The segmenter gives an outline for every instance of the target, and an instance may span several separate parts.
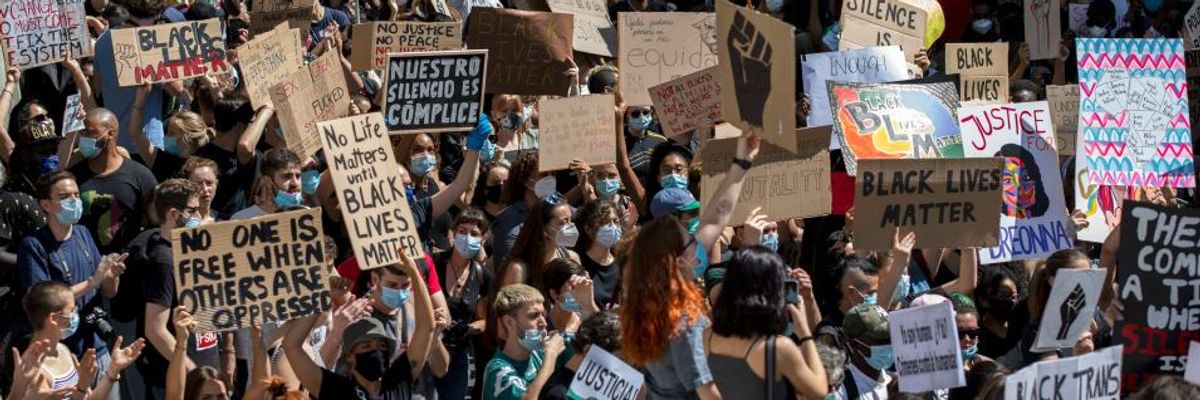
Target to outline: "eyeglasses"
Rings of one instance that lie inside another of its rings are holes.
[[[35,122],[39,123],[43,122],[50,121],[50,116],[47,114],[38,114],[40,115],[33,116],[30,118],[31,122]]]
[[[974,328],[972,329],[959,329],[958,332],[960,340],[969,337],[975,338],[979,338],[981,333],[981,328]]]

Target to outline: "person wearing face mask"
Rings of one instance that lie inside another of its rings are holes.
[[[146,359],[136,368],[144,385],[144,398],[160,399],[165,397],[168,363],[176,346],[176,335],[171,333],[172,310],[180,304],[176,294],[171,236],[172,230],[198,227],[201,223],[199,208],[199,185],[179,178],[167,180],[155,188],[154,206],[160,226],[143,231],[131,243],[129,265],[139,272],[125,278],[123,284],[136,289],[124,291],[114,304],[114,317],[122,309],[136,310],[133,320],[138,334],[146,336],[152,349],[145,355]],[[185,364],[192,368],[199,366],[220,367],[220,349],[234,345],[219,341],[217,335],[199,333],[187,337]]]
[[[661,190],[672,189],[690,190],[694,186],[690,179],[692,155],[686,147],[671,143],[664,143],[655,148],[651,154],[649,166],[653,174],[642,179],[630,191],[631,195],[642,209],[648,209],[651,201]]]
[[[503,203],[504,185],[508,178],[510,173],[509,167],[501,163],[489,163],[484,172],[475,185],[475,191],[472,197],[472,205],[481,209],[491,221],[497,218],[500,214],[508,205]]]
[[[975,300],[982,312],[980,337],[978,346],[980,354],[994,359],[1003,356],[1016,346],[1020,338],[1019,335],[1009,335],[1009,326],[1014,317],[1019,299],[1020,292],[1017,282],[1018,276],[1005,268],[989,268],[981,278],[979,287],[975,290]]]
[[[47,110],[35,101],[29,101],[17,108],[9,123],[15,133],[12,139],[15,147],[5,161],[11,169],[11,176],[6,185],[12,190],[33,194],[35,190],[35,182],[39,176],[60,169],[58,151],[62,141]],[[0,138],[7,136],[7,131]]]
[[[397,157],[406,166],[411,180],[413,199],[418,198],[432,197],[441,191],[446,185],[439,180],[438,166],[439,162],[438,157],[439,142],[432,134],[420,133],[412,136],[407,157]],[[432,230],[438,232],[446,232],[451,221],[450,215],[443,215],[432,220]],[[445,239],[445,235],[435,235],[429,238],[433,243],[433,247],[440,249],[449,249],[453,244]]]
[[[880,279],[879,270],[865,258],[855,255],[849,255],[817,277],[814,287],[815,294],[820,303],[823,319],[817,326],[815,337],[826,345],[846,350],[848,341],[842,328],[844,317],[849,310],[859,304],[873,305],[877,303]]]
[[[143,222],[141,216],[150,193],[158,182],[150,170],[141,164],[124,158],[117,150],[116,137],[118,129],[116,116],[104,108],[90,110],[85,119],[85,130],[79,138],[77,146],[86,161],[70,169],[78,181],[81,194],[85,200],[82,224],[89,227],[101,252],[107,253],[124,249],[131,239],[141,231]]]
[[[654,117],[653,110],[647,106],[640,107],[629,107],[626,111],[623,118],[625,134],[620,138],[624,140],[624,146],[630,166],[638,177],[647,177],[652,175],[652,154],[661,144],[669,142],[666,137],[653,130],[653,123]]]
[[[491,108],[490,117],[492,124],[496,127],[495,154],[495,160],[503,160],[511,164],[515,162],[525,154],[538,149],[538,132],[530,125],[529,116],[525,113],[526,107],[520,96],[507,94],[493,94],[491,100]]]
[[[200,115],[190,111],[180,111],[167,120],[161,148],[153,145],[140,126],[131,126],[130,131],[137,153],[159,181],[176,177],[186,158],[210,142],[215,135],[214,131],[207,126]],[[146,96],[149,91],[149,83],[139,87],[134,103],[133,116],[134,120],[141,119],[144,110]]]
[[[951,300],[954,306],[956,326],[959,336],[959,341],[964,370],[970,371],[975,365],[992,360],[990,358],[980,355],[978,345],[981,331],[978,312],[970,299],[964,296],[952,295]]]
[[[637,221],[639,215],[637,207],[628,195],[622,193],[623,182],[620,170],[616,164],[606,164],[593,168],[578,160],[574,160],[571,167],[581,171],[580,184],[568,193],[568,197],[573,205],[585,204],[599,200],[615,202],[621,208],[624,219],[618,223],[624,227],[631,228]]]
[[[492,301],[491,312],[496,329],[496,337],[501,344],[483,372],[482,395],[483,400],[511,400],[535,398],[539,395],[556,369],[560,356],[571,357],[571,351],[565,347],[563,336],[558,332],[547,333],[548,326],[545,313],[543,296],[537,289],[523,284],[512,284],[501,289]]]
[[[572,337],[578,330],[581,321],[599,310],[594,300],[593,289],[594,285],[584,269],[576,262],[569,259],[558,258],[550,262],[545,266],[544,278],[540,289],[546,297],[552,301],[549,317],[550,326],[564,332],[567,337]]]
[[[209,143],[196,150],[193,155],[212,160],[218,164],[217,189],[213,197],[212,206],[219,220],[229,219],[233,214],[255,204],[254,183],[260,174],[255,167],[260,161],[261,153],[257,151],[257,146],[269,121],[275,112],[271,106],[265,106],[255,112],[245,95],[239,94],[217,100],[214,106],[215,119],[213,125],[216,135]]]
[[[97,365],[97,351],[90,349],[85,353],[74,353],[62,342],[79,331],[81,317],[73,299],[72,289],[62,282],[48,281],[30,287],[23,300],[24,310],[34,331],[30,347],[45,354],[37,367],[41,379],[31,382],[14,382],[14,388],[26,388],[37,393],[56,393],[50,396],[36,396],[36,398],[69,398],[71,394],[82,394],[87,398],[107,399],[114,396],[121,373],[137,359],[145,345],[144,339],[139,339],[122,348],[123,338],[119,337],[114,344],[111,361],[102,366]],[[38,362],[39,357],[32,357],[25,362]]]
[[[512,166],[509,177],[505,182],[501,204],[509,204],[495,219],[491,229],[492,243],[491,254],[494,260],[502,262],[507,259],[509,252],[515,245],[521,229],[531,210],[542,199],[555,193],[556,179],[549,173],[538,173],[539,158],[537,150],[523,155]]]
[[[482,316],[476,312],[492,282],[491,269],[483,267],[488,257],[483,248],[484,235],[487,223],[483,213],[477,209],[471,208],[462,211],[452,224],[451,232],[454,249],[433,254],[433,259],[448,307],[451,321],[442,338],[442,342],[449,353],[450,359],[447,374],[437,380],[437,390],[439,397],[453,399],[464,398],[468,388],[468,374],[473,365],[472,358],[477,357],[473,350],[476,335],[482,332]]]
[[[435,345],[435,320],[430,294],[416,263],[402,250],[401,262],[372,270],[372,279],[378,289],[368,299],[374,308],[385,307],[393,313],[411,298],[415,321],[411,339],[406,347],[389,328],[397,318],[393,314],[381,319],[374,316],[363,318],[349,324],[341,333],[331,333],[328,342],[336,341],[341,347],[338,360],[329,360],[327,366],[336,362],[343,365],[348,372],[343,375],[318,365],[302,347],[319,318],[314,316],[291,321],[282,328],[287,331],[281,346],[296,375],[308,390],[322,399],[351,398],[394,399],[409,399],[413,397],[416,379],[427,364],[431,344]]]
[[[580,258],[571,248],[575,247],[579,236],[579,230],[572,221],[573,211],[561,196],[554,194],[538,202],[530,212],[526,222],[521,226],[519,235],[508,257],[497,271],[496,275],[501,286],[517,283],[539,285],[541,281],[544,265],[556,258],[568,258],[577,262]]]
[[[579,249],[581,253],[581,263],[594,283],[594,299],[596,304],[603,309],[610,309],[618,304],[618,289],[620,285],[621,265],[614,254],[616,246],[620,243],[624,235],[622,212],[614,202],[606,200],[598,200],[589,203],[579,210],[580,224],[586,233]]]
[[[891,343],[889,317],[887,311],[877,305],[861,304],[849,309],[843,323],[849,346],[848,357],[850,361],[847,367],[849,371],[841,387],[837,388],[838,400],[879,400],[888,398],[889,387],[896,378],[887,371],[895,363]]]
[[[257,201],[253,206],[235,213],[231,219],[235,220],[252,218],[273,213],[282,210],[304,205],[301,178],[301,159],[289,149],[275,148],[263,153],[260,169],[261,173]]]
[[[100,294],[110,299],[116,296],[122,274],[125,269],[125,254],[102,256],[86,227],[78,224],[83,208],[78,186],[72,174],[65,171],[55,171],[39,178],[37,182],[39,207],[47,216],[48,225],[23,239],[17,253],[17,261],[21,290],[26,290],[39,282],[56,281],[69,285],[76,307],[81,315],[89,315],[103,303]],[[74,335],[63,337],[62,341],[75,355],[83,355],[87,349],[94,349],[102,368],[110,361],[107,344],[91,324],[80,325]]]

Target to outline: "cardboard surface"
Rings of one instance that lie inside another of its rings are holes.
[[[793,27],[769,15],[750,10],[724,0],[717,0],[717,36],[719,65],[717,69],[718,84],[721,88],[722,115],[726,120],[743,130],[759,134],[764,141],[792,152],[798,151],[794,132],[796,128],[796,99],[795,86],[797,70]]]
[[[1050,85],[1046,86],[1047,101],[1049,105],[1056,137],[1057,152],[1060,156],[1075,155],[1075,150],[1079,119],[1079,102],[1080,94],[1078,85],[1070,84],[1066,85]]]
[[[718,64],[716,17],[714,13],[693,13],[623,12],[618,14],[619,54],[617,58],[620,74],[619,87],[626,104],[632,106],[648,106],[653,104],[648,92],[649,88]]]
[[[830,127],[798,129],[795,133],[800,150],[797,154],[769,144],[763,143],[754,165],[746,174],[739,200],[730,220],[730,224],[741,225],[755,207],[762,207],[761,212],[776,220],[792,218],[824,216],[829,214],[831,205],[828,140]],[[706,207],[712,204],[717,188],[733,166],[732,161],[736,156],[738,137],[709,140],[701,150],[700,158],[704,167],[701,188],[701,206]]]
[[[352,67],[356,70],[385,69],[388,55],[392,53],[402,53],[449,50],[460,50],[463,46],[462,24],[455,22],[430,22],[396,21],[394,22],[372,22],[354,25],[352,29],[352,53],[350,59]]]
[[[547,0],[550,11],[558,13],[573,14],[574,33],[573,46],[576,51],[608,57],[612,57],[616,52],[616,30],[609,16],[606,0]]]
[[[241,76],[248,92],[251,105],[256,109],[266,105],[272,105],[270,94],[271,87],[287,79],[304,65],[304,61],[299,55],[292,33],[286,24],[280,24],[273,29],[256,36],[238,49]]]
[[[0,3],[0,25],[0,40],[10,65],[23,70],[39,66],[60,62],[69,55],[74,59],[93,56],[93,49],[85,18],[85,4],[83,0],[12,0]]]
[[[227,62],[224,40],[224,24],[220,19],[213,18],[207,20],[155,25],[151,27],[124,28],[112,30],[113,50],[120,86],[135,86],[144,83],[157,83],[191,78],[204,75],[228,72],[233,67]]]
[[[848,173],[852,176],[856,175],[856,165],[859,159],[946,158],[962,158],[963,150],[956,113],[959,106],[958,89],[951,81],[911,84],[867,84],[826,81],[830,96],[830,108],[834,114],[834,133],[840,142]]]
[[[724,120],[721,107],[721,89],[715,76],[716,68],[711,67],[650,88],[649,93],[653,103],[656,116],[666,136],[681,135],[699,128],[713,126]]]
[[[1058,3],[1054,3],[1048,0],[1026,0],[1021,3],[1024,17],[1025,42],[1029,44],[1031,60],[1053,59],[1057,58],[1061,39],[1061,30],[1060,7]]]
[[[964,104],[1001,104],[1009,102],[1008,43],[1000,42],[997,43],[952,43],[946,45],[946,73],[958,73],[961,79],[960,92],[960,101]]]
[[[571,67],[573,34],[572,15],[565,14],[478,7],[472,9],[468,22],[467,47],[471,49],[487,49],[491,67],[487,69],[487,92],[526,95],[566,95],[570,85],[570,77],[567,73]]]
[[[252,34],[258,34],[272,30],[281,23],[286,23],[289,29],[299,29],[302,39],[307,37],[313,18],[313,10],[316,0],[255,0],[250,13],[250,30]]]
[[[542,100],[537,104],[540,116],[539,135],[539,171],[550,171],[566,169],[573,159],[579,159],[593,166],[615,163],[616,157],[615,137],[617,129],[613,114],[615,100],[613,95],[591,95],[575,97]]]

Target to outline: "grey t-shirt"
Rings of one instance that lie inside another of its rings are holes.
[[[646,399],[697,399],[696,388],[714,381],[708,366],[703,341],[703,333],[709,323],[705,317],[689,326],[685,327],[681,335],[670,340],[667,353],[662,359],[647,363],[644,369],[647,392]],[[686,321],[680,321],[682,326]]]

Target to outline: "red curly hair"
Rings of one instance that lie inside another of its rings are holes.
[[[706,306],[700,288],[692,282],[684,264],[688,258],[682,254],[689,248],[688,235],[681,222],[672,215],[656,220],[641,228],[633,243],[622,278],[625,286],[624,297],[621,302],[620,315],[623,344],[622,352],[628,362],[639,367],[664,357],[669,341],[683,331],[684,327],[698,323],[706,312]]]

